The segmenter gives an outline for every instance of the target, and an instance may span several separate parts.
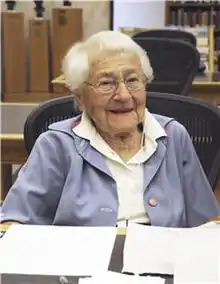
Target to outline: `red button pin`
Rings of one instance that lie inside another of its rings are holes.
[[[154,199],[150,199],[149,201],[149,205],[153,207],[155,207],[157,205],[157,201]]]

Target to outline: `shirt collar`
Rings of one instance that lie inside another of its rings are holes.
[[[96,132],[96,130],[91,121],[89,117],[85,111],[84,111],[81,116],[81,120],[80,123],[73,128],[72,127],[72,131],[78,136],[81,137],[90,141],[94,136]]]
[[[152,114],[146,109],[145,111],[145,115],[143,131],[146,138],[155,141],[158,139],[167,135],[166,131],[164,129]],[[76,134],[76,135],[81,137],[90,141],[94,138],[97,132],[89,117],[85,111],[82,114],[80,123],[71,130]]]
[[[149,139],[153,141],[155,141],[160,138],[166,136],[167,136],[167,134],[165,130],[151,113],[146,109],[145,112],[144,133],[147,139]]]

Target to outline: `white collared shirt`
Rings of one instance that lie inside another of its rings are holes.
[[[128,222],[126,221],[144,223],[149,223],[149,219],[145,209],[143,200],[144,188],[143,184],[144,178],[144,163],[155,153],[157,146],[157,139],[162,136],[166,135],[165,131],[151,113],[149,113],[146,108],[145,114],[145,118],[143,130],[145,141],[144,145],[129,161],[125,162],[119,156],[104,140],[99,134],[88,116],[84,111],[82,114],[81,122],[72,130],[76,135],[81,137],[90,141],[90,145],[102,154],[117,185],[117,189],[119,205],[118,212],[118,223]]]

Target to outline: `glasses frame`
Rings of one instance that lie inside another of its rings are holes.
[[[106,94],[106,95],[110,94],[114,94],[116,93],[118,89],[120,84],[123,83],[128,91],[130,92],[128,93],[133,93],[139,91],[143,88],[145,88],[147,83],[147,79],[145,75],[146,74],[140,73],[142,74],[135,74],[142,78],[142,84],[137,88],[133,88],[127,84],[129,83],[127,82],[126,82],[125,78],[121,79],[116,79],[112,77],[115,83],[115,86],[110,90],[105,91],[101,90],[100,91],[100,87],[101,83],[93,83],[86,81],[84,82],[85,84],[90,86],[94,88],[94,90],[102,94]]]

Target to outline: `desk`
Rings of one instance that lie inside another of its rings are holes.
[[[4,275],[3,273],[2,278],[2,283],[7,284],[43,284],[41,283],[48,284],[60,284],[58,276],[54,276],[32,275]],[[115,245],[113,249],[112,254],[111,260],[109,266],[109,270],[116,272],[121,272],[123,267],[123,251],[125,239],[125,234],[118,234],[116,238]],[[67,278],[71,284],[77,284],[78,282],[78,278],[80,277],[67,277]],[[167,280],[165,280],[165,284],[172,284],[173,282],[173,278],[174,277],[171,276],[167,277],[163,277]]]
[[[25,121],[28,115],[37,104],[5,103],[1,103],[0,108],[1,106],[2,128],[2,133],[0,134],[1,144],[1,185],[0,200],[4,199],[12,183],[12,165],[19,165],[24,163],[27,158],[27,153],[25,149],[23,135],[23,129]]]
[[[2,283],[5,284],[43,284],[41,283],[48,284],[60,284],[58,276],[54,276],[32,275],[2,275]],[[111,260],[109,266],[109,270],[112,271],[117,272],[121,272],[123,267],[123,251],[125,239],[125,234],[118,234],[116,238],[115,245],[113,249],[112,254]],[[78,284],[78,277],[67,277],[70,283],[73,284]],[[171,276],[167,277],[163,277],[167,280],[165,280],[165,284],[172,284],[173,282],[173,278],[174,277]]]
[[[205,76],[198,76],[194,81],[190,90],[190,94],[191,96],[196,98],[201,99],[215,105],[220,105],[220,73],[215,73],[213,74],[208,74]]]
[[[7,284],[26,284],[24,283],[33,284],[60,284],[59,282],[59,278],[58,276],[54,276],[32,275],[2,275],[2,283]],[[118,229],[118,231],[115,244],[113,249],[112,254],[111,260],[109,266],[109,270],[117,272],[121,272],[123,265],[123,251],[126,232],[126,229]],[[77,284],[78,282],[78,277],[68,277],[68,280],[73,284]],[[173,281],[172,277],[166,277],[166,279],[165,284],[169,284],[173,283]],[[5,230],[8,226],[4,226]],[[218,219],[220,220],[220,216]],[[1,226],[0,224],[0,228],[1,230]]]
[[[12,183],[12,165],[23,164],[27,158],[27,153],[25,149],[24,144],[23,135],[21,134],[0,134],[1,142],[1,188],[0,199],[3,200],[6,196],[8,192],[8,189],[11,187]]]
[[[24,283],[33,284],[60,284],[59,281],[59,277],[57,276],[29,275],[17,275],[13,274],[11,275],[2,275],[2,283],[7,284],[26,284]],[[121,272],[121,271],[123,267],[123,251],[126,233],[126,229],[123,228],[119,228],[118,230],[116,239],[114,247],[112,253],[112,255],[109,266],[109,270],[117,272]],[[77,284],[78,282],[78,277],[67,277],[71,284]],[[173,283],[172,276],[168,277],[166,277],[166,284],[170,284]],[[0,225],[0,230],[2,226],[7,230],[8,226],[3,225]]]
[[[194,81],[190,89],[190,91],[189,95],[196,98],[201,99],[215,105],[220,105],[220,73],[212,73],[214,74],[209,74],[202,76],[197,76]],[[59,92],[61,96],[70,94],[69,93],[69,92],[65,87],[65,82],[64,77],[65,76],[61,75],[60,76],[56,78],[51,82],[54,84],[59,88]]]
[[[7,230],[11,225],[9,224],[0,224],[0,231],[6,232]],[[122,235],[126,234],[126,228],[118,228],[118,232],[117,233],[118,235]],[[209,221],[216,221],[220,222],[220,216],[218,216],[216,217]]]

